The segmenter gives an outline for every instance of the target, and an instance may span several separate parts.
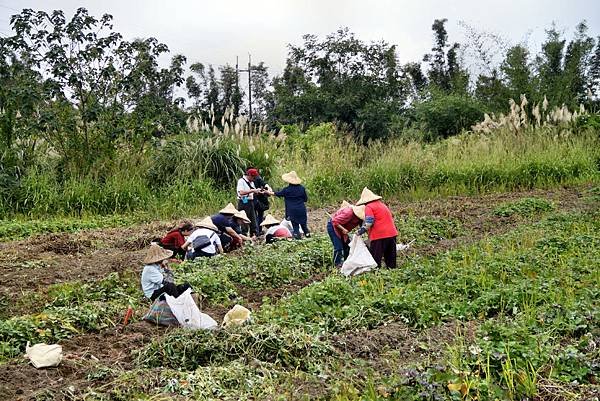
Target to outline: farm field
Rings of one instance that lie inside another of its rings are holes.
[[[253,323],[237,329],[200,332],[161,328],[140,320],[150,304],[143,299],[139,283],[143,255],[150,240],[162,234],[174,222],[162,221],[141,224],[122,220],[113,226],[64,224],[26,238],[0,243],[0,393],[6,399],[26,400],[315,399],[340,400],[591,400],[600,397],[600,285],[600,187],[587,184],[545,189],[474,196],[457,196],[410,202],[387,199],[398,224],[400,242],[416,239],[414,248],[399,257],[399,269],[383,269],[346,280],[331,267],[331,243],[324,233],[326,218],[336,207],[313,209],[309,214],[309,224],[318,234],[312,239],[270,246],[256,245],[234,255],[182,264],[174,269],[178,281],[189,281],[202,296],[202,311],[219,321],[236,302],[253,310]],[[58,368],[35,370],[22,356],[27,341],[62,344],[64,359]],[[133,322],[122,328],[121,320],[129,304],[135,309]]]

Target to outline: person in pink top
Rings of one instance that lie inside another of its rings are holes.
[[[333,255],[334,264],[337,268],[341,268],[344,261],[348,256],[349,252],[349,231],[361,225],[365,218],[365,206],[354,206],[344,201],[340,208],[330,219],[327,224],[327,228],[328,234],[332,242],[334,250]]]
[[[370,251],[379,268],[380,265],[383,258],[388,268],[396,268],[396,237],[398,233],[394,223],[392,214],[388,207],[381,201],[381,197],[375,194],[365,187],[362,192],[361,197],[356,205],[365,205],[365,224],[359,229],[358,234],[361,235],[368,231],[370,243]]]

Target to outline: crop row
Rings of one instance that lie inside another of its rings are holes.
[[[249,357],[287,369],[291,368],[314,372],[336,354],[326,345],[331,336],[349,331],[375,328],[390,320],[399,320],[419,330],[447,321],[475,321],[479,327],[474,343],[453,348],[454,358],[437,367],[424,367],[415,374],[418,379],[400,381],[391,397],[430,391],[431,398],[436,394],[452,399],[454,389],[469,397],[513,398],[535,395],[537,382],[541,377],[562,382],[588,382],[598,375],[598,350],[593,346],[598,336],[600,290],[597,285],[600,280],[600,218],[593,214],[553,214],[535,225],[431,258],[415,258],[396,270],[382,270],[350,279],[332,275],[272,305],[264,305],[256,316],[256,324],[234,333],[183,333],[176,331],[150,344],[137,355],[142,366],[175,366],[185,359],[185,369],[220,366],[245,355],[239,349],[250,349]],[[318,352],[309,352],[302,358],[294,357],[301,342],[292,334],[300,332],[316,343]],[[268,338],[268,353],[260,348],[262,337],[256,333],[278,333],[279,341]],[[362,391],[369,391],[368,383],[363,381]],[[215,347],[212,339],[218,339],[220,345]],[[276,355],[293,355],[286,359]],[[185,344],[194,344],[193,351]]]

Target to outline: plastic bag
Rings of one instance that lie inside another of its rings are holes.
[[[406,244],[402,243],[398,243],[396,246],[396,248],[397,252],[406,250],[410,248],[411,246],[415,241],[414,239],[412,240]]]
[[[178,320],[173,314],[168,304],[163,299],[162,301],[159,296],[153,303],[148,311],[142,319],[158,325],[169,326],[178,326],[179,324]]]
[[[165,294],[165,299],[170,308],[182,327],[193,329],[216,329],[218,326],[217,322],[208,315],[201,312],[191,296],[191,288],[189,288],[182,294],[176,298],[169,295]]]
[[[40,368],[58,366],[62,359],[62,347],[57,344],[48,345],[44,343],[35,344],[31,347],[29,346],[29,342],[27,342],[25,355],[31,362],[35,368]]]
[[[280,225],[286,228],[291,232],[289,233],[293,233],[293,226],[290,220],[284,219],[280,222]],[[299,233],[302,234],[304,233],[301,227],[299,227]]]
[[[377,265],[361,236],[357,235],[354,235],[350,244],[350,249],[348,257],[344,262],[341,268],[341,273],[347,276],[354,276],[369,271]]]
[[[251,312],[246,308],[240,305],[236,304],[224,317],[222,326],[227,327],[231,325],[235,325],[239,326],[250,320]]]

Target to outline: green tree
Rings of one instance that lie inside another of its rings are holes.
[[[407,98],[408,92],[397,61],[396,48],[383,41],[367,44],[362,42],[346,29],[341,29],[322,40],[313,35],[305,35],[303,46],[290,46],[285,70],[282,76],[274,79],[274,117],[283,123],[298,122],[310,124],[326,121],[335,121],[348,127],[357,135],[366,139],[387,136],[392,113],[398,113]]]
[[[565,53],[564,68],[564,86],[571,97],[569,103],[572,107],[576,107],[580,103],[585,102],[587,94],[587,82],[592,82],[591,71],[593,52],[595,40],[587,35],[588,28],[586,22],[583,21],[577,25],[575,37],[568,45]]]
[[[431,53],[427,54],[423,57],[423,61],[428,62],[429,66],[428,76],[430,85],[433,91],[441,91],[447,93],[467,93],[469,78],[468,74],[460,65],[458,55],[460,46],[457,42],[449,46],[447,32],[445,26],[447,19],[435,19],[432,28],[434,35],[434,46]]]
[[[501,66],[501,70],[504,75],[504,78],[507,89],[507,96],[505,105],[507,105],[508,99],[519,99],[520,95],[524,94],[531,100],[534,96],[538,97],[534,89],[533,74],[531,70],[529,59],[529,52],[527,48],[521,45],[517,45],[510,48],[507,52],[506,57]],[[542,99],[534,99],[539,101]]]

